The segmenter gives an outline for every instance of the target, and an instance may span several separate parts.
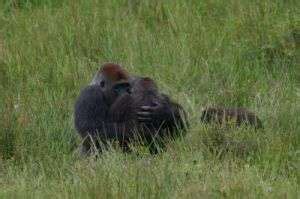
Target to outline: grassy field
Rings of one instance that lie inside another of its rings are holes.
[[[262,0],[248,1],[230,0],[226,1],[216,0],[191,1],[169,0],[125,0],[80,0],[74,1],[44,0],[0,0],[0,198],[220,198],[297,198],[300,194],[300,71],[299,63],[300,31],[299,0]],[[117,149],[108,150],[97,160],[79,158],[75,150],[80,141],[73,126],[73,104],[80,90],[89,82],[100,64],[108,61],[122,63],[131,73],[150,76],[155,79],[163,91],[182,104],[188,112],[191,126],[186,136],[168,144],[167,152],[152,157],[142,148],[136,148],[143,155],[123,154]],[[264,129],[256,132],[250,129],[221,129],[202,125],[199,121],[201,108],[208,105],[244,106],[256,112],[264,123]]]

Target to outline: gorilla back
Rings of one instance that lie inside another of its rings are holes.
[[[101,86],[93,85],[87,87],[82,90],[80,95],[75,104],[75,128],[83,138],[87,136],[87,132],[92,136],[96,136],[97,132],[103,130],[103,123],[106,119],[109,106],[105,99],[105,97],[100,87]]]

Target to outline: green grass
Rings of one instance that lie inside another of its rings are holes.
[[[163,1],[111,0],[46,1],[38,0],[1,0],[0,8],[0,198],[220,198],[298,198],[300,193],[300,69],[299,64],[300,30],[299,1],[262,0],[246,1],[231,0],[225,1],[217,0],[191,1],[169,0]],[[186,137],[170,143],[166,152],[154,157],[146,153],[140,156],[123,154],[118,150],[106,151],[96,162],[92,159],[80,159],[76,154],[76,147],[80,141],[73,127],[73,104],[80,90],[89,82],[100,63],[109,61],[121,63],[132,73],[149,76],[156,80],[163,91],[182,104],[188,112],[191,125]],[[262,120],[265,128],[257,132],[245,129],[237,130],[222,130],[201,125],[199,121],[201,107],[212,105],[244,106],[256,112]],[[239,142],[246,146],[247,153],[243,154]],[[226,148],[224,142],[236,143]]]

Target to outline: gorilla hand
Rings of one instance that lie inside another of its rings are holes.
[[[151,105],[141,106],[138,111],[137,114],[138,121],[142,123],[151,123],[159,121],[168,120],[170,115],[171,110],[169,110],[168,106],[164,106],[158,103],[152,103]]]

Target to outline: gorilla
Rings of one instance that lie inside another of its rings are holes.
[[[113,134],[118,132],[108,116],[109,110],[111,106],[117,98],[125,93],[130,92],[130,88],[129,77],[128,73],[119,65],[112,63],[103,64],[92,80],[90,84],[82,90],[79,96],[76,101],[75,106],[74,121],[76,129],[82,138],[84,139],[81,151],[82,154],[90,154],[94,148],[101,150],[100,141],[104,143],[109,138],[114,136]]]
[[[110,63],[106,63],[101,66],[89,85],[82,90],[75,104],[74,121],[76,129],[83,140],[81,151],[82,155],[89,155],[95,148],[100,152],[106,147],[108,142],[116,140],[124,152],[130,152],[129,144],[133,141],[143,141],[141,143],[148,145],[151,153],[157,153],[158,149],[153,141],[155,137],[159,137],[164,138],[175,135],[179,129],[184,129],[185,112],[180,105],[170,100],[169,97],[158,92],[158,88],[152,79],[135,76],[130,76],[126,70],[118,64]]]
[[[187,124],[186,122],[187,118],[186,113],[181,105],[171,100],[167,95],[160,93],[156,84],[150,77],[136,77],[132,82],[132,93],[123,95],[117,99],[110,109],[110,117],[117,122],[133,123],[135,127],[133,132],[130,133],[130,139],[136,138],[141,143],[148,146],[151,153],[153,154],[158,153],[160,149],[163,149],[166,139],[175,138],[185,133]]]

